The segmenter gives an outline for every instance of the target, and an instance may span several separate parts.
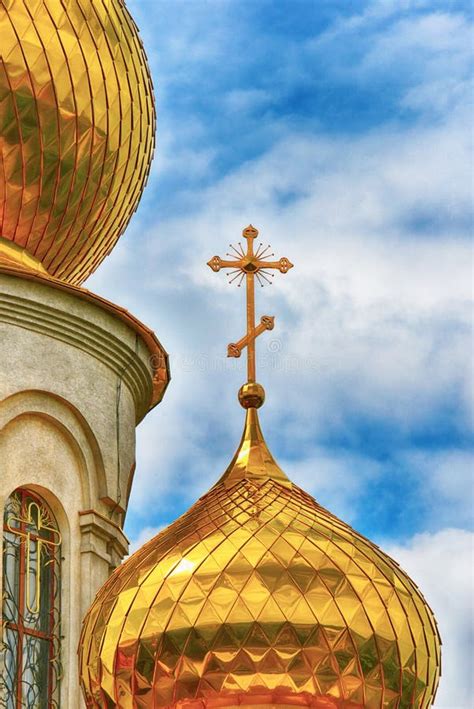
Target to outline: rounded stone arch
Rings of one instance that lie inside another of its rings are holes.
[[[107,488],[104,464],[101,452],[95,436],[84,415],[63,398],[47,391],[35,389],[21,391],[10,396],[0,402],[0,444],[3,433],[12,425],[23,418],[34,417],[44,420],[56,429],[65,439],[68,445],[75,455],[78,466],[82,496],[81,507],[87,508],[94,505],[97,500],[107,495]],[[27,485],[27,482],[19,481],[19,486]]]
[[[0,402],[0,474],[3,484],[0,494],[0,512],[3,519],[5,501],[15,490],[22,489],[41,497],[55,516],[62,536],[61,559],[61,632],[62,661],[64,675],[61,684],[61,705],[75,707],[79,691],[77,684],[76,653],[82,617],[90,601],[90,596],[105,579],[101,575],[97,581],[89,571],[91,553],[88,548],[90,535],[83,528],[81,515],[96,504],[105,488],[105,473],[101,454],[93,432],[84,417],[63,398],[41,390],[25,390],[12,395]],[[3,570],[0,558],[0,573],[3,580]],[[108,570],[107,560],[103,565]]]
[[[36,688],[47,693],[48,700],[61,701],[61,677],[64,664],[69,664],[70,649],[64,639],[64,632],[69,633],[71,610],[71,599],[67,589],[71,586],[71,573],[70,564],[64,564],[71,556],[71,531],[67,513],[59,498],[46,487],[26,483],[8,490],[1,510],[2,534],[1,574],[2,620],[2,645],[0,692],[9,705],[18,690],[17,683],[31,670],[32,664],[40,667],[38,675],[31,681]],[[28,643],[35,640],[31,624],[26,620],[30,613],[41,613],[46,620],[41,625],[43,636],[41,654],[47,653],[51,665],[49,670],[45,670],[44,663],[31,655],[27,648]],[[28,519],[44,541],[48,539],[55,543],[55,548],[49,549],[46,562],[43,554],[39,552],[37,541],[33,546],[33,552],[25,541],[29,526],[22,526]],[[28,565],[31,553],[33,557],[34,575],[38,579],[46,573],[46,585],[41,581],[41,594],[33,593],[34,610],[28,606],[29,593],[21,590],[32,586],[28,582]],[[48,523],[46,534],[41,534],[41,526],[35,525],[34,517],[25,516],[27,501],[36,505],[47,515]],[[9,505],[15,496],[22,512],[15,506]],[[9,671],[5,672],[5,657],[9,657]],[[23,636],[30,640],[25,643],[17,644]],[[15,521],[12,528],[6,520],[12,521],[12,516]],[[28,698],[22,694],[23,701],[29,704]],[[4,532],[9,529],[8,540]]]
[[[60,704],[68,707],[71,690],[77,693],[74,671],[76,660],[76,648],[81,618],[79,612],[81,595],[80,590],[79,562],[80,548],[76,506],[72,503],[73,511],[66,509],[67,500],[63,500],[47,486],[47,480],[44,485],[34,482],[30,482],[27,478],[16,485],[10,484],[8,490],[1,491],[5,494],[0,502],[0,514],[3,528],[5,506],[10,497],[16,492],[21,491],[32,494],[44,502],[53,515],[61,536],[60,557],[61,561],[60,574],[60,597],[61,637],[60,641],[61,667],[65,673],[61,681],[60,692]],[[3,599],[3,550],[4,540],[2,536],[2,555],[0,555],[0,585]],[[21,415],[13,418],[12,422],[21,418]]]
[[[4,499],[7,500],[17,491],[21,489],[26,490],[30,490],[37,496],[43,500],[52,512],[57,523],[62,536],[62,543],[64,542],[67,551],[70,543],[70,536],[71,532],[70,523],[65,509],[63,504],[56,494],[46,487],[36,483],[22,482],[22,483],[9,489],[4,492]]]

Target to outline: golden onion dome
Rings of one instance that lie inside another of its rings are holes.
[[[139,201],[150,166],[154,142],[155,119],[152,86],[144,52],[137,30],[122,0],[3,0],[0,4],[1,55],[0,82],[0,236],[24,249],[52,275],[73,284],[80,284],[92,273],[114,246],[127,224]]]
[[[389,556],[322,507],[313,498],[290,481],[271,456],[260,429],[256,408],[248,408],[245,429],[238,451],[222,479],[183,516],[139,550],[117,569],[97,596],[85,620],[80,647],[81,679],[88,707],[140,707],[198,709],[209,707],[283,707],[306,706],[321,709],[429,707],[434,699],[440,669],[440,641],[432,613],[416,586]]]

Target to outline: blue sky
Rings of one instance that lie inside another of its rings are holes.
[[[140,28],[154,78],[158,117],[157,149],[148,186],[126,235],[86,286],[131,310],[156,331],[170,355],[173,379],[163,403],[138,427],[137,471],[125,529],[136,546],[180,514],[219,477],[231,457],[241,434],[242,414],[235,395],[245,377],[244,362],[225,359],[227,343],[239,338],[244,328],[243,293],[205,267],[212,254],[224,254],[250,221],[260,229],[262,240],[295,263],[295,269],[258,293],[257,314],[276,315],[276,330],[261,336],[259,378],[268,391],[261,419],[271,449],[290,477],[342,518],[393,553],[419,583],[438,615],[445,645],[445,672],[436,707],[469,707],[473,693],[467,678],[470,636],[466,616],[473,613],[468,584],[472,579],[472,406],[471,237],[472,10],[470,2],[435,0],[208,1],[129,0],[128,6]]]

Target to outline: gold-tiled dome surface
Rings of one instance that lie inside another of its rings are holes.
[[[4,0],[0,4],[1,57],[0,66],[0,236],[16,243],[38,259],[50,274],[79,285],[99,264],[116,243],[137,205],[149,170],[154,142],[155,119],[151,80],[137,29],[121,0]]]
[[[143,547],[112,575],[97,597],[85,621],[80,650],[81,676],[89,707],[183,707],[304,705],[323,709],[361,707],[371,709],[431,706],[437,686],[440,666],[440,642],[432,613],[415,585],[397,565],[378,548],[316,503],[313,498],[296,486],[264,474],[235,476],[238,460],[219,483],[200,499],[187,513]]]

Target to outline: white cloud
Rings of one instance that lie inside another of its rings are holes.
[[[279,464],[289,475],[293,482],[314,496],[318,502],[349,524],[353,523],[359,509],[360,498],[364,493],[364,489],[383,474],[383,468],[382,464],[367,457],[344,451],[335,451],[329,448],[316,447],[306,459],[296,461],[283,458],[279,459]]]
[[[471,709],[474,689],[472,682],[472,659],[474,651],[473,634],[474,564],[474,534],[460,529],[445,529],[433,534],[418,534],[405,545],[393,545],[386,550],[416,582],[433,610],[437,619],[442,640],[442,676],[435,704],[436,709]]]
[[[365,83],[383,78],[386,84],[399,82],[408,86],[451,76],[469,76],[471,56],[471,27],[467,16],[461,12],[447,11],[441,2],[437,9],[430,0],[418,2],[396,0],[392,2],[377,1],[367,4],[361,12],[342,16],[323,33],[308,41],[308,50],[319,55],[323,52],[331,57],[326,68],[331,79]]]
[[[413,471],[415,476],[422,482],[425,495],[429,499],[432,521],[438,528],[451,524],[456,520],[456,525],[469,527],[472,523],[474,508],[474,484],[473,480],[474,464],[474,456],[472,450],[453,450],[448,448],[436,451],[416,450],[401,452],[400,457],[403,461],[406,469]]]
[[[233,89],[227,93],[224,100],[226,107],[233,112],[241,112],[254,111],[271,102],[274,98],[270,92],[260,89]]]
[[[470,45],[471,29],[464,15],[445,12],[432,12],[427,14],[409,16],[398,20],[387,30],[378,33],[376,41],[371,43],[365,58],[357,68],[361,73],[370,72],[382,73],[406,66],[407,61],[418,60],[411,68],[417,78],[421,75],[424,79],[429,73],[439,76],[445,73],[448,66],[455,73],[466,70],[470,61]]]

